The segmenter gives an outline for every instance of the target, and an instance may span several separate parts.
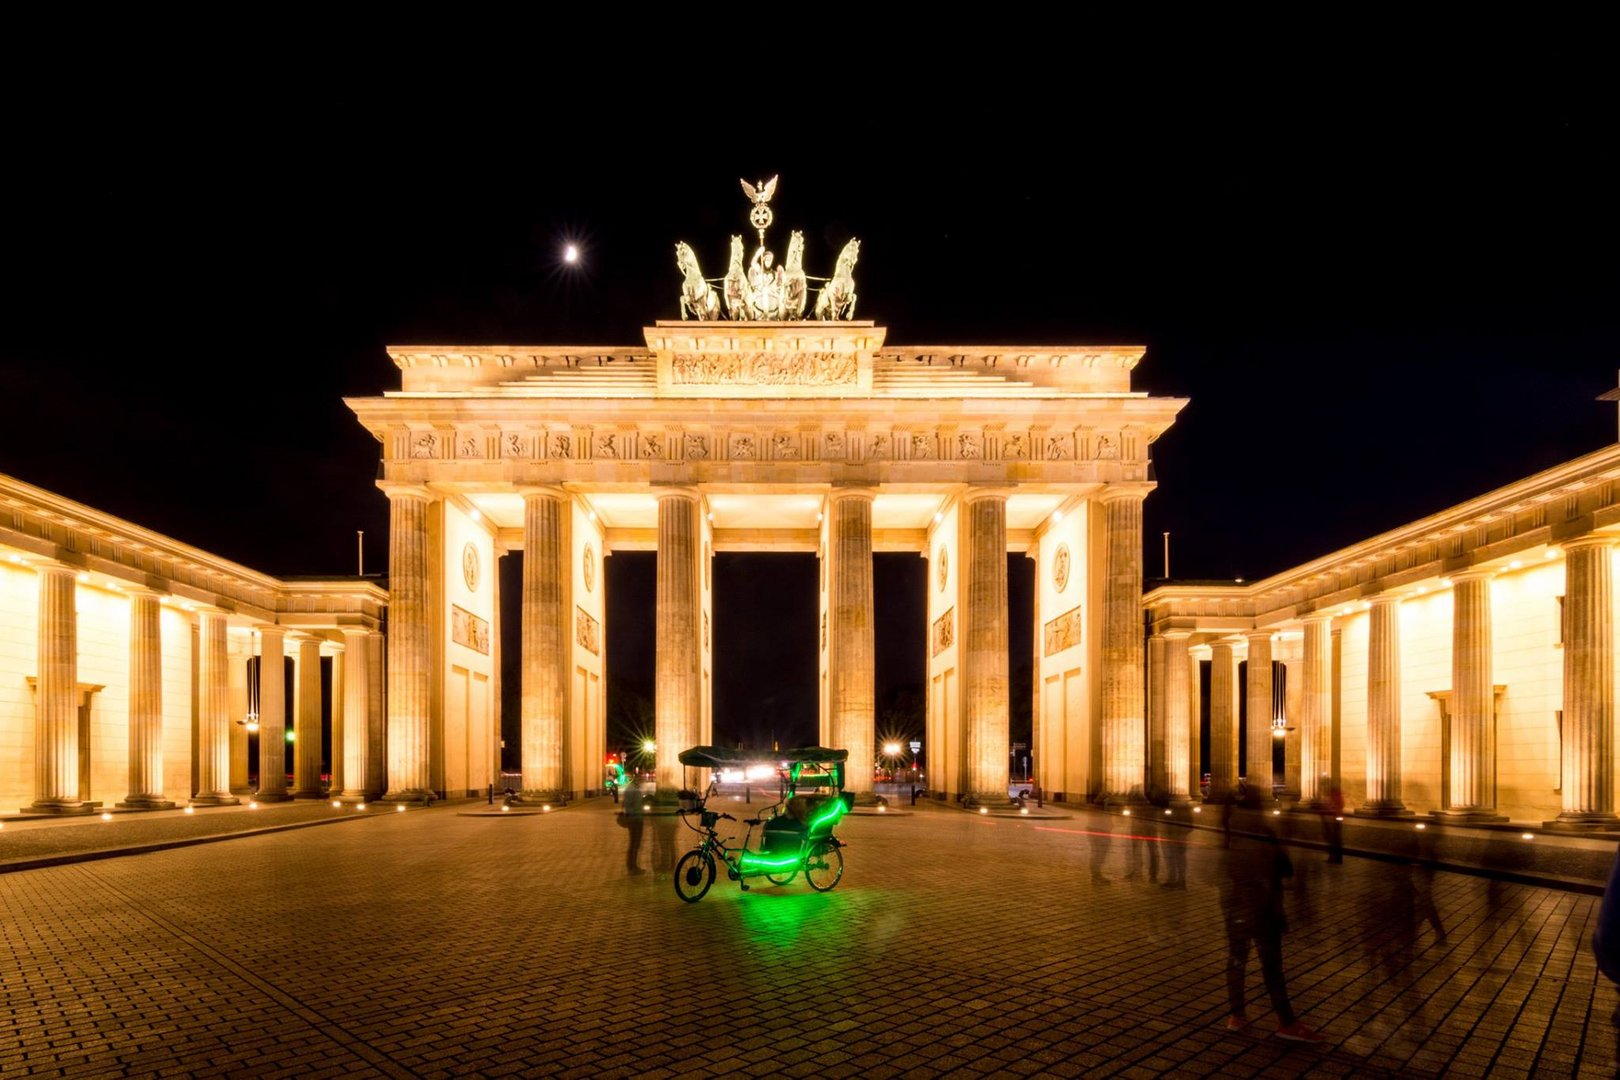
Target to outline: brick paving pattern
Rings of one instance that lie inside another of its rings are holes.
[[[1217,834],[1165,828],[1166,838],[1188,840],[1188,889],[1167,890],[1145,881],[1148,825],[1083,813],[1067,820],[985,819],[944,809],[845,820],[847,871],[835,892],[815,895],[801,883],[743,893],[723,876],[700,904],[681,904],[666,873],[625,874],[625,839],[604,799],[548,815],[467,816],[449,808],[381,814],[360,823],[250,835],[228,842],[0,875],[0,1074],[56,1076],[705,1076],[731,1073],[791,1076],[1615,1076],[1614,989],[1595,972],[1588,947],[1596,898],[1440,871],[1431,889],[1443,933],[1413,919],[1407,896],[1427,879],[1392,864],[1352,858],[1330,867],[1318,852],[1298,851],[1284,953],[1295,1010],[1329,1040],[1310,1047],[1277,1041],[1255,959],[1249,963],[1250,1034],[1224,1031],[1226,947],[1218,891],[1223,855]],[[641,851],[642,866],[690,846],[669,819],[652,819]],[[22,827],[0,832],[1,860]]]

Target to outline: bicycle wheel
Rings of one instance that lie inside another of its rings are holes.
[[[695,903],[705,895],[713,883],[716,875],[714,859],[701,849],[693,849],[682,856],[675,867],[674,880],[675,893],[685,902]]]
[[[833,839],[821,840],[811,851],[803,868],[807,882],[815,891],[826,892],[835,887],[841,879],[844,866],[844,862],[840,847]]]
[[[797,877],[797,868],[780,873],[767,873],[765,876],[770,883],[777,886],[784,886],[791,883]]]

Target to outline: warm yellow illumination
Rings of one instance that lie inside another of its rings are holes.
[[[574,264],[578,262],[579,258],[579,251],[575,244],[568,244],[565,248],[563,255],[564,261],[569,264]]]
[[[1201,813],[1201,807],[1196,806],[1192,808],[1192,813]]]
[[[1272,812],[1274,816],[1280,816],[1280,809],[1274,809]]]
[[[406,811],[406,807],[402,804],[396,806],[396,812],[402,813]]]
[[[1555,548],[1549,548],[1544,555],[1544,559],[1551,560],[1557,558],[1560,553],[1559,549]]]
[[[113,819],[113,815],[109,812],[103,812],[100,816],[102,821],[109,822]]]
[[[187,815],[191,815],[195,813],[195,808],[191,806],[184,807],[184,813]]]
[[[883,751],[886,755],[894,756],[900,754],[900,745],[896,742],[888,742],[884,744]]]
[[[1052,520],[1054,524],[1061,522],[1063,518],[1063,514],[1061,509],[1054,511],[1052,516]]]
[[[510,806],[504,804],[501,808],[501,812],[505,813],[510,811]]]
[[[642,745],[642,750],[646,753],[655,753],[657,748],[655,741],[651,739],[645,739]]]
[[[361,802],[356,804],[356,810],[361,811],[365,811],[367,808],[367,804]]]
[[[1523,564],[1522,560],[1512,560],[1509,565],[1509,569],[1516,570],[1522,568]]]
[[[552,807],[548,804],[542,804],[542,811],[549,813]]]
[[[978,811],[981,815],[987,814],[988,812],[987,807],[980,807]]]
[[[1414,825],[1417,830],[1422,830],[1426,829],[1426,823],[1419,822]]]
[[[1522,834],[1522,839],[1529,841],[1534,839],[1534,834],[1527,832]]]
[[[1028,807],[1020,807],[1020,814],[1026,816],[1027,816],[1028,812]]]
[[[887,808],[885,804],[879,804],[877,809],[879,813],[885,813]]]
[[[90,580],[90,576],[88,572],[81,572],[78,576],[77,580],[82,583],[88,583]]]
[[[250,801],[249,805],[249,809],[253,809],[255,810],[259,808],[259,804],[255,801]]]
[[[1167,816],[1172,814],[1172,809],[1167,808],[1162,812]]]
[[[338,800],[333,800],[331,803],[332,808],[340,808],[342,803]]]

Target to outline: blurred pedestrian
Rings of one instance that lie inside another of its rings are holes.
[[[1094,827],[1090,832],[1090,875],[1093,884],[1106,884],[1110,881],[1102,872],[1112,845],[1112,818],[1109,812],[1107,798],[1101,802],[1102,815],[1100,821],[1093,819]]]
[[[1343,828],[1344,800],[1342,791],[1332,780],[1330,775],[1324,773],[1320,779],[1320,790],[1326,794],[1318,805],[1328,857],[1329,864],[1343,864],[1342,834]]]
[[[1611,981],[1620,984],[1620,854],[1617,854],[1599,907],[1592,945],[1598,969]],[[1611,1016],[1611,1023],[1620,1031],[1620,1006]]]
[[[1164,839],[1166,862],[1166,880],[1162,883],[1164,888],[1179,889],[1186,889],[1187,848],[1192,834],[1190,830],[1185,833],[1187,839],[1182,839],[1181,830],[1165,829],[1165,833],[1176,833]]]
[[[1258,952],[1263,979],[1278,1020],[1277,1037],[1290,1041],[1313,1043],[1323,1041],[1323,1036],[1301,1023],[1292,1008],[1285,985],[1281,938],[1287,927],[1283,895],[1283,879],[1292,875],[1292,865],[1267,822],[1262,819],[1257,826],[1260,835],[1238,835],[1226,855],[1226,871],[1220,893],[1228,941],[1227,984],[1229,1004],[1228,1031],[1243,1031],[1248,1025],[1245,996],[1245,972],[1251,947]]]
[[[645,822],[645,806],[638,790],[633,787],[627,787],[617,818],[620,826],[627,830],[626,870],[628,875],[637,876],[644,873],[639,864],[639,851],[642,840]]]
[[[1141,815],[1123,818],[1128,856],[1127,881],[1135,881],[1141,877],[1145,855],[1148,883],[1157,883],[1159,878],[1159,831],[1153,815],[1159,812],[1155,809],[1147,807]]]
[[[676,858],[675,846],[678,823],[676,815],[668,812],[649,812],[653,840],[650,862],[653,871],[660,881],[673,870]]]

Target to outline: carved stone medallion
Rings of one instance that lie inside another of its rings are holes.
[[[939,591],[943,592],[946,587],[948,576],[948,553],[946,548],[943,544],[938,547],[937,562],[938,567],[937,574]]]
[[[1060,544],[1056,550],[1053,561],[1052,570],[1054,586],[1060,593],[1064,591],[1069,580],[1071,555],[1067,544]]]
[[[587,592],[593,591],[595,572],[595,553],[592,545],[588,543],[584,546],[582,571],[584,584]]]
[[[462,556],[462,567],[465,584],[469,591],[476,591],[478,586],[480,574],[480,562],[477,548],[473,543],[469,542],[464,545]]]

